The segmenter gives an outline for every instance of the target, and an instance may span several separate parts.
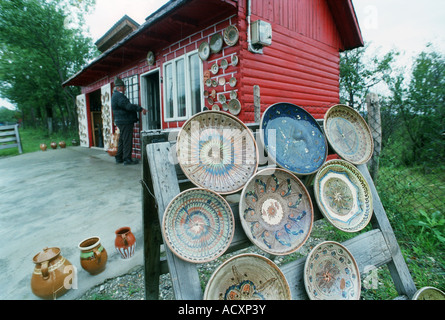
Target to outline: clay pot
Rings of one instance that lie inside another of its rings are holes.
[[[55,299],[63,295],[70,289],[72,284],[70,280],[74,279],[75,268],[67,259],[60,255],[60,249],[56,247],[52,248],[44,248],[43,251],[33,257],[33,261],[35,265],[34,271],[31,278],[31,288],[33,293],[37,296],[43,299]]]
[[[73,138],[71,142],[73,146],[78,146],[79,144],[78,140],[74,139]]]
[[[78,246],[81,252],[80,255],[80,261],[82,268],[88,272],[92,275],[96,275],[100,273],[105,270],[106,264],[108,257],[107,252],[102,245],[99,237],[90,237],[80,242]]]
[[[121,256],[122,259],[127,259],[131,258],[134,254],[136,246],[136,240],[132,232],[131,231],[130,227],[124,227],[117,229],[115,232],[116,236],[115,241],[115,247],[117,251]]]
[[[61,141],[60,140],[59,145],[61,148],[65,148],[66,146],[66,145],[65,141]]]
[[[117,148],[115,147],[108,149],[107,152],[111,157],[114,157],[115,156],[117,152]]]
[[[57,143],[55,142],[51,142],[50,146],[51,146],[52,149],[57,149]]]
[[[42,151],[46,151],[47,149],[47,145],[45,143],[41,143],[43,144],[40,144],[40,148]]]

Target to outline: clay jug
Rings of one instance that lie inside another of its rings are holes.
[[[57,143],[55,142],[51,142],[50,145],[52,149],[57,149]]]
[[[127,259],[131,258],[134,254],[136,245],[136,241],[135,237],[131,231],[131,227],[124,227],[117,229],[115,232],[116,236],[115,241],[115,247],[117,251],[121,256],[122,259]]]
[[[61,148],[65,148],[66,146],[66,145],[65,141],[61,141],[60,140],[59,145]]]
[[[69,261],[60,254],[60,249],[56,247],[51,248],[44,248],[43,251],[33,257],[33,261],[35,265],[34,271],[31,278],[31,288],[33,293],[37,296],[43,299],[55,299],[66,293],[71,287],[70,279],[73,279],[75,268]]]
[[[40,144],[40,148],[42,151],[46,151],[47,149],[47,145],[45,143],[41,143],[43,144]]]
[[[88,272],[92,275],[96,275],[100,273],[105,270],[106,265],[108,257],[107,252],[102,245],[99,237],[90,237],[80,242],[78,246],[81,252],[80,255],[80,261],[82,268]]]

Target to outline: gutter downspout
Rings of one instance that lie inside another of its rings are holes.
[[[251,52],[259,54],[263,54],[263,52],[262,48],[257,49],[252,46],[251,39],[251,18],[250,20],[251,14],[251,0],[247,0],[247,18],[246,16],[247,22],[247,34],[248,50]]]

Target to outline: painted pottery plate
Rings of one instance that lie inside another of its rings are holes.
[[[229,81],[229,85],[232,87],[235,87],[237,82],[237,79],[235,77],[231,77]]]
[[[216,53],[220,52],[223,46],[223,37],[218,32],[211,37],[209,45],[210,45],[210,49],[212,53]]]
[[[220,111],[220,106],[215,104],[212,106],[212,110],[215,111]]]
[[[152,66],[153,65],[155,61],[155,57],[153,52],[151,51],[149,51],[147,55],[147,62],[149,66]]]
[[[231,61],[232,66],[236,66],[238,64],[239,60],[237,55],[233,55]]]
[[[224,39],[225,43],[229,46],[233,46],[238,42],[239,36],[239,32],[236,26],[232,25],[229,25],[224,31]]]
[[[230,93],[230,98],[233,99],[237,99],[237,92],[234,90],[233,89]]]
[[[218,97],[218,101],[221,103],[225,103],[226,101],[226,96],[223,94],[219,94]]]
[[[240,191],[257,169],[259,156],[256,143],[252,133],[239,119],[227,113],[219,111],[205,111],[195,115],[184,124],[179,133],[176,147],[178,161],[185,175],[189,178],[191,182],[200,187],[209,189],[220,194],[230,194]]]
[[[218,73],[219,67],[217,63],[215,63],[211,66],[211,70],[212,74],[216,75]]]
[[[359,300],[361,291],[361,283],[359,270],[355,260],[351,253],[343,246],[337,242],[329,241],[321,243],[314,247],[307,257],[304,268],[304,282],[307,293],[311,300]]]
[[[198,53],[198,54],[201,59],[201,60],[205,61],[209,58],[210,54],[210,47],[208,42],[204,42],[199,46]]]
[[[229,109],[228,104],[227,103],[223,103],[222,105],[222,109],[225,111],[228,111]]]
[[[206,86],[211,87],[212,85],[212,79],[207,79],[205,82]]]
[[[229,204],[219,195],[209,190],[200,188],[193,188],[185,191],[176,196],[169,204],[164,213],[162,230],[165,242],[174,254],[184,260],[194,263],[204,263],[215,259],[224,253],[229,246],[232,240],[234,232],[234,219],[232,211]]]
[[[260,131],[262,142],[270,158],[276,162],[279,166],[299,175],[306,175],[314,173],[320,168],[327,158],[328,145],[325,137],[320,127],[315,119],[306,111],[302,108],[293,104],[287,103],[277,103],[269,107],[263,114],[260,124]]]
[[[369,186],[367,182],[359,170],[352,164],[344,160],[332,160],[325,163],[317,173],[314,182],[314,193],[317,204],[320,210],[327,220],[337,228],[346,232],[356,232],[361,230],[367,226],[372,216],[373,208],[372,195]]]
[[[248,238],[258,247],[268,253],[275,255],[284,255],[292,253],[301,247],[309,237],[313,223],[313,207],[308,191],[299,179],[288,171],[281,169],[270,168],[260,171],[252,177],[243,189],[240,200],[239,209],[241,224]]]
[[[231,258],[218,267],[212,275],[207,284],[204,294],[204,300],[291,300],[291,295],[289,285],[285,277],[277,265],[270,260],[262,256],[255,254],[242,254]]]
[[[233,114],[234,115],[238,115],[240,113],[241,109],[241,104],[239,100],[237,99],[231,99],[229,102],[228,106],[229,108],[229,112]]]
[[[414,295],[412,299],[413,300],[445,300],[445,293],[442,291],[434,287],[423,287],[417,291]]]
[[[218,80],[219,85],[224,86],[226,82],[226,79],[224,77],[220,77]]]
[[[222,59],[224,60],[221,60],[221,62],[220,66],[223,70],[227,69],[228,65],[228,61],[226,59]]]
[[[374,148],[372,135],[369,127],[361,115],[351,107],[343,105],[335,105],[328,110],[324,118],[324,131],[330,144],[339,156],[348,161],[354,164],[364,164],[371,158]]]

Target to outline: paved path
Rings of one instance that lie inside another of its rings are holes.
[[[143,250],[141,184],[142,164],[131,166],[116,165],[113,158],[102,150],[79,147],[69,147],[65,149],[49,150],[0,159],[0,227],[1,233],[0,256],[0,300],[27,300],[40,299],[31,292],[30,281],[34,266],[32,258],[45,247],[60,247],[62,255],[70,261],[77,269],[77,289],[71,289],[59,300],[72,300],[82,295],[85,291],[109,278],[115,277],[126,273],[133,268],[143,264]],[[93,277],[80,267],[78,243],[89,236],[99,236],[108,254],[107,270]],[[123,226],[130,226],[137,239],[136,253],[131,260],[121,260],[114,247],[115,230]]]

